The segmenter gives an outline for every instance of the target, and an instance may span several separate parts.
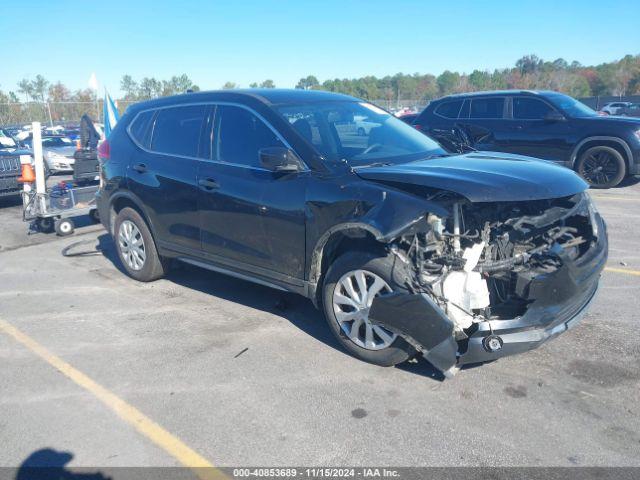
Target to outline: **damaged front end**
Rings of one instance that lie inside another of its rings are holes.
[[[389,248],[396,258],[393,274],[395,283],[406,286],[406,291],[378,297],[373,301],[369,316],[372,322],[402,336],[436,367],[448,375],[464,364],[483,362],[535,348],[548,339],[570,328],[594,297],[601,272],[607,259],[607,229],[586,192],[562,198],[521,202],[471,202],[457,195],[444,192],[430,196],[451,213],[445,218],[430,214],[425,216],[419,229],[414,225],[391,242]]]

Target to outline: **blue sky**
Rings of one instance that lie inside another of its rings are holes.
[[[640,52],[639,0],[527,1],[507,1],[321,0],[272,1],[234,0],[220,1],[104,0],[31,0],[7,2],[1,7],[0,40],[4,53],[0,76],[0,90],[17,90],[16,83],[22,78],[43,74],[51,82],[59,80],[74,89],[86,87],[90,73],[95,71],[99,81],[117,96],[121,75],[165,77],[185,73],[204,90],[218,88],[227,80],[243,86],[270,78],[280,87],[293,87],[299,78],[313,73],[320,79],[417,72],[438,74],[447,69],[463,72],[512,66],[520,56],[533,53],[549,61],[559,57],[587,64],[597,64]]]

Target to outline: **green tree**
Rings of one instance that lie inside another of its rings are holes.
[[[237,88],[237,84],[233,82],[229,81],[227,81],[222,87],[222,89],[233,89]]]
[[[527,55],[524,56],[516,62],[516,67],[522,75],[530,74],[535,72],[539,70],[542,66],[544,62],[540,58],[535,55]]]
[[[120,87],[121,91],[123,91],[125,96],[124,97],[125,100],[137,100],[139,93],[139,88],[138,84],[131,76],[127,74],[121,78]]]
[[[307,77],[303,78],[301,78],[295,87],[297,89],[313,89],[319,87],[319,83],[316,77],[312,75],[308,75]]]
[[[471,88],[477,91],[491,90],[492,86],[492,76],[489,72],[485,71],[474,70],[468,77],[468,82]]]
[[[34,90],[32,84],[32,82],[27,79],[22,79],[18,84],[18,91],[25,96],[26,101],[32,100],[34,97]]]
[[[437,77],[437,83],[439,90],[442,95],[446,95],[452,93],[457,86],[460,80],[460,74],[456,72],[452,72],[446,69],[442,74]]]
[[[138,99],[150,99],[157,98],[162,96],[163,90],[163,86],[162,82],[152,77],[144,77],[140,82],[138,92]]]
[[[71,93],[67,87],[58,81],[50,86],[48,92],[48,100],[51,102],[64,102],[69,101],[71,97]]]

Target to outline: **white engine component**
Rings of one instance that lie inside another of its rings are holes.
[[[489,306],[490,302],[487,284],[479,272],[473,271],[478,262],[484,248],[484,241],[464,250],[463,257],[467,260],[463,271],[452,271],[446,277],[442,286],[443,295],[447,301],[447,309],[449,317],[453,320],[459,329],[467,328],[473,324],[474,318],[470,313],[473,309],[481,309]]]

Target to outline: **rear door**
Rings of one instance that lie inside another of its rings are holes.
[[[453,129],[463,104],[463,99],[444,100],[432,109],[428,107],[419,116],[415,122],[416,128],[428,135],[435,140],[439,142],[448,150],[455,151],[456,146],[452,143],[455,138]]]
[[[211,135],[212,151],[211,161],[201,163],[198,175],[199,190],[198,203],[200,222],[202,249],[211,259],[240,269],[249,270],[258,276],[277,277],[286,281],[303,278],[305,251],[305,215],[304,206],[307,172],[300,172],[284,174],[266,170],[260,164],[258,151],[262,148],[287,146],[274,129],[257,113],[241,105],[218,105]]]
[[[508,122],[511,128],[509,152],[520,154],[562,163],[568,160],[572,149],[572,144],[569,140],[571,136],[571,129],[570,122],[559,120],[550,120],[546,117],[552,113],[560,113],[550,104],[543,99],[526,96],[518,96],[512,98],[512,119]]]
[[[207,119],[210,107],[203,105],[180,105],[157,109],[148,131],[140,134],[146,143],[137,150],[130,161],[128,175],[129,188],[144,204],[158,242],[165,247],[187,252],[192,251],[197,252],[200,248],[200,233],[197,206],[198,195],[197,176],[199,158],[203,155],[200,151],[200,136]],[[137,117],[128,130],[135,137]]]
[[[458,121],[458,125],[463,128],[471,140],[475,149],[482,150],[508,152],[510,143],[510,130],[506,120],[507,108],[506,97],[498,96],[492,96],[488,97],[471,97],[464,104]]]

